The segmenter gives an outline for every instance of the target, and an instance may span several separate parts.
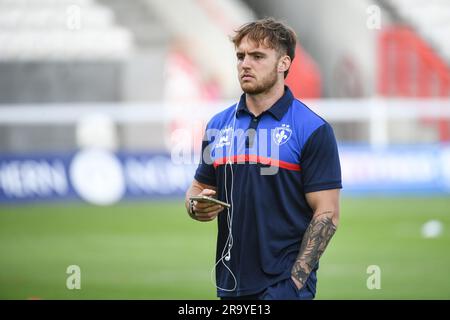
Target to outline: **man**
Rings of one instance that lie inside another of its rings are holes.
[[[223,299],[313,299],[316,291],[316,274],[319,259],[337,228],[339,216],[339,190],[341,186],[341,174],[337,147],[333,131],[329,124],[293,97],[291,92],[284,82],[294,57],[296,36],[292,29],[271,18],[267,18],[243,25],[232,39],[236,49],[237,67],[240,85],[244,93],[239,102],[213,117],[208,124],[203,144],[203,156],[192,184],[186,194],[186,207],[191,218],[204,222],[214,220],[218,215],[218,232],[216,262],[217,295]],[[195,195],[206,195],[231,204],[231,209],[206,201],[190,201],[189,197]]]

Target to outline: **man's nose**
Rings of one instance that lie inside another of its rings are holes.
[[[244,56],[242,60],[241,66],[243,67],[241,68],[249,68],[250,66],[250,60],[248,56]]]

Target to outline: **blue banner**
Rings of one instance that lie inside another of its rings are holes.
[[[341,146],[340,151],[344,191],[348,193],[375,194],[419,194],[442,193],[450,193],[450,145],[425,145],[423,146],[400,146],[378,149],[365,146]]]
[[[0,202],[7,203],[37,201],[64,200],[84,200],[91,203],[102,205],[112,204],[123,199],[147,199],[165,197],[182,197],[193,180],[196,165],[177,164],[173,162],[169,154],[140,154],[114,153],[104,150],[89,149],[66,155],[57,154],[10,156],[0,155]]]

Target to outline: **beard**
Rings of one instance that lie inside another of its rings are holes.
[[[269,91],[276,84],[277,80],[277,76],[276,66],[273,71],[268,74],[263,78],[259,81],[256,81],[255,77],[254,79],[255,82],[242,82],[242,79],[240,79],[239,78],[241,87],[244,93],[254,95],[260,94]]]

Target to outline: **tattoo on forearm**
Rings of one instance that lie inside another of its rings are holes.
[[[316,217],[312,220],[305,233],[303,238],[298,256],[292,270],[292,276],[296,278],[303,286],[312,270],[316,265],[336,230],[336,227],[333,223],[331,218],[327,214],[331,213],[329,210]]]

